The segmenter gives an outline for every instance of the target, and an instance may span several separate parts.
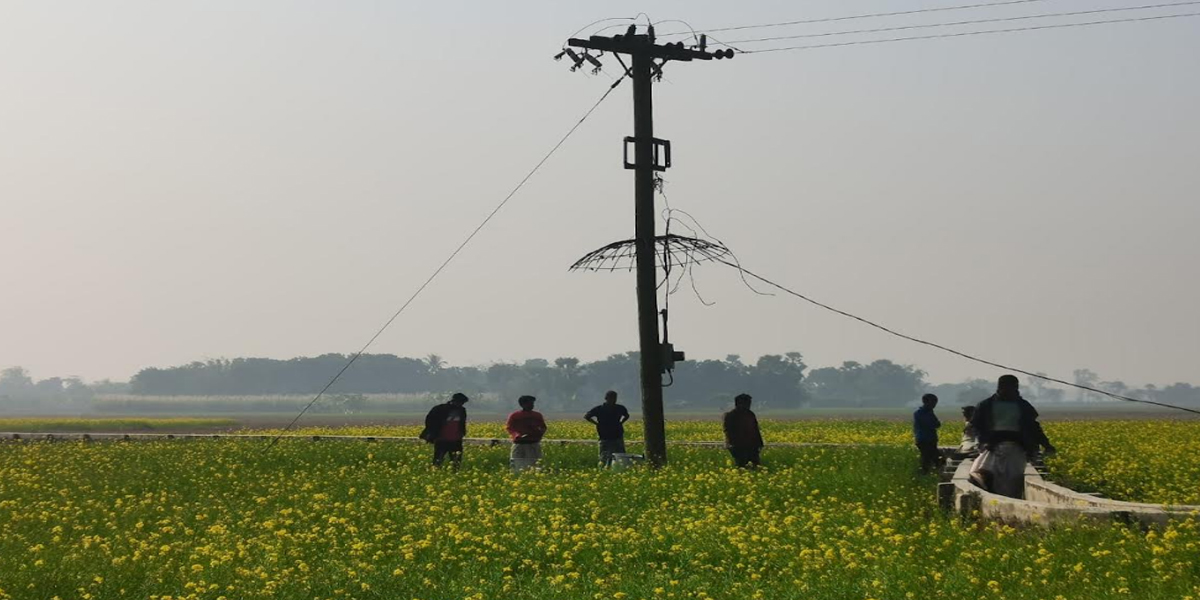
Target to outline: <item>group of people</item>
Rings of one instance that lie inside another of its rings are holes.
[[[454,393],[448,402],[433,407],[426,416],[420,438],[433,445],[433,465],[441,467],[448,458],[454,468],[461,465],[467,418],[465,404],[470,400],[464,393]],[[536,467],[542,457],[541,442],[547,430],[545,417],[535,409],[536,397],[525,394],[518,399],[519,409],[507,416],[505,428],[511,439],[510,468],[517,473]],[[605,394],[605,401],[587,412],[584,418],[595,425],[599,439],[599,454],[601,467],[611,467],[616,454],[624,453],[624,424],[630,417],[628,410],[617,402],[618,394],[611,390]]]
[[[467,420],[465,404],[470,400],[464,393],[454,393],[448,402],[435,406],[428,412],[420,438],[433,445],[433,466],[441,467],[448,458],[454,469],[461,465]],[[547,430],[545,418],[535,410],[536,397],[525,395],[518,399],[519,408],[507,417],[505,428],[511,439],[510,466],[514,474],[536,467],[542,457],[541,442]],[[740,394],[734,399],[735,407],[724,415],[723,424],[726,445],[736,465],[741,468],[754,468],[761,464],[760,452],[764,444],[756,416],[750,408],[752,399],[748,394]],[[599,463],[602,468],[611,468],[617,454],[626,454],[624,439],[624,424],[630,417],[628,410],[617,402],[618,394],[614,391],[607,391],[603,403],[592,408],[583,417],[595,426],[599,443]]]
[[[1018,378],[1010,373],[999,377],[996,393],[976,405],[963,407],[964,428],[960,444],[955,453],[967,459],[972,459],[970,477],[973,483],[990,492],[1014,498],[1022,498],[1024,491],[1024,474],[1028,461],[1034,460],[1039,452],[1054,453],[1055,449],[1047,437],[1038,419],[1038,411],[1020,395]],[[939,400],[936,395],[927,394],[922,397],[922,406],[913,414],[913,436],[920,455],[920,469],[925,472],[933,471],[943,463],[943,456],[938,444],[938,430],[941,424],[934,412]]]

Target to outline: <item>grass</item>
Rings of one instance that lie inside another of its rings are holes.
[[[766,469],[750,473],[729,468],[726,454],[717,449],[674,447],[670,466],[660,471],[598,472],[593,447],[548,446],[545,471],[519,476],[508,474],[506,448],[471,447],[462,472],[430,470],[425,445],[396,443],[319,443],[289,439],[268,450],[258,441],[198,440],[183,442],[95,443],[1,443],[0,451],[0,598],[141,598],[156,600],[243,598],[561,599],[846,598],[1175,599],[1200,596],[1200,521],[1189,519],[1149,531],[1113,523],[1033,530],[961,521],[935,508],[932,479],[913,476],[914,452],[905,445],[768,449]],[[866,426],[862,437],[880,436]]]

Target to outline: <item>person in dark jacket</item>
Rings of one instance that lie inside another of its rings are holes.
[[[938,429],[941,425],[940,421],[934,413],[934,409],[938,402],[938,397],[933,394],[925,394],[922,398],[922,406],[913,413],[913,430],[914,440],[920,454],[920,471],[927,473],[934,471],[939,465],[941,456],[938,446]]]
[[[624,441],[624,424],[630,417],[628,410],[622,405],[617,402],[618,396],[617,392],[610,390],[605,395],[603,404],[594,407],[585,414],[584,419],[596,426],[599,442],[599,451],[600,467],[605,468],[611,467],[615,454],[622,454],[626,452]]]
[[[992,492],[1015,498],[1022,498],[1024,490],[1024,472],[1028,460],[1035,456],[1043,442],[1049,445],[1038,419],[1038,411],[1019,393],[1019,381],[1015,375],[1007,374],[999,377],[996,394],[979,403],[970,423],[976,430],[980,447],[991,455],[976,461],[980,471],[976,479],[985,482]]]
[[[424,428],[419,437],[434,446],[433,466],[440,467],[448,455],[454,468],[457,469],[461,464],[463,449],[463,440],[466,436],[467,413],[464,406],[469,400],[464,393],[455,393],[448,402],[433,407],[426,416]]]
[[[735,397],[735,408],[724,415],[723,424],[726,446],[738,468],[755,468],[761,465],[760,453],[764,444],[756,416],[750,408],[752,399],[750,395],[742,393]]]

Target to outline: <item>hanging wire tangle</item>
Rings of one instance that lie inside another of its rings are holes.
[[[731,255],[731,251],[721,243],[669,233],[655,237],[655,251],[660,263],[659,268],[685,268],[696,263],[719,260]],[[569,271],[633,271],[636,265],[637,248],[635,239],[628,239],[609,244],[586,254],[570,266]]]

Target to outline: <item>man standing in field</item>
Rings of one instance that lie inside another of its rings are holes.
[[[998,379],[997,393],[979,403],[970,423],[976,430],[980,446],[987,451],[975,463],[972,476],[981,481],[994,493],[1015,498],[1022,498],[1024,490],[1024,473],[1028,459],[1037,453],[1040,444],[1045,438],[1040,425],[1036,409],[1020,395],[1018,377],[1007,373]]]
[[[761,465],[760,453],[764,444],[756,416],[750,408],[752,399],[750,395],[744,393],[734,397],[735,407],[724,415],[723,426],[725,437],[725,444],[738,468],[756,468]]]
[[[463,440],[466,436],[467,413],[464,406],[469,400],[464,393],[454,393],[448,402],[434,407],[426,415],[424,428],[419,437],[434,446],[433,465],[439,468],[448,454],[453,467],[457,470],[461,464],[463,448]]]
[[[611,390],[605,393],[604,403],[593,408],[586,413],[584,419],[596,426],[599,442],[599,452],[600,464],[602,468],[608,468],[612,465],[614,454],[626,452],[623,436],[624,432],[623,424],[630,418],[628,410],[622,405],[617,403],[618,393]]]
[[[512,440],[512,448],[510,456],[510,465],[515,474],[535,466],[542,457],[540,443],[547,429],[543,415],[534,410],[535,397],[526,395],[518,399],[520,409],[509,415],[506,424],[506,428]]]
[[[938,430],[941,424],[934,411],[939,399],[933,394],[925,394],[922,398],[922,406],[913,413],[913,430],[914,440],[920,454],[920,470],[924,473],[930,473],[936,469],[940,461],[940,455],[938,447]]]

